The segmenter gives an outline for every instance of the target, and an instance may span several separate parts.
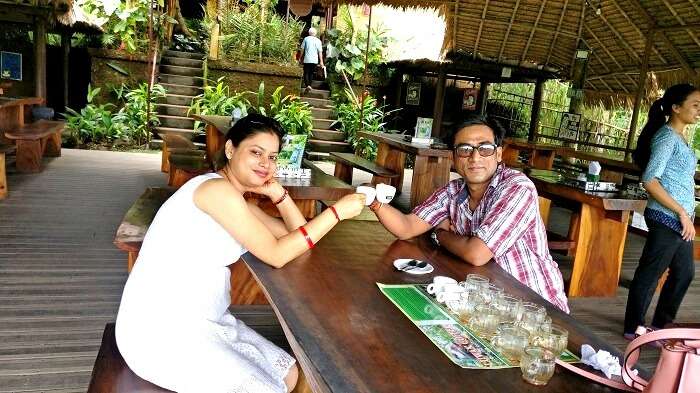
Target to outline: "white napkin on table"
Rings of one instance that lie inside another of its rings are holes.
[[[581,346],[581,359],[583,363],[601,371],[610,379],[612,375],[621,375],[621,366],[618,358],[611,355],[608,351],[600,350],[596,352],[594,348],[586,343]]]

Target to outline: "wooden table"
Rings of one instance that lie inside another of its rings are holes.
[[[532,143],[525,139],[515,138],[505,138],[503,142],[503,152],[502,159],[505,164],[510,167],[520,167],[519,156],[520,151],[528,151],[530,155],[528,166],[538,169],[552,169],[555,156],[560,146],[548,144]]]
[[[630,214],[631,211],[643,211],[646,205],[646,200],[625,198],[616,193],[586,192],[580,189],[559,183],[557,173],[553,171],[533,171],[527,174],[537,187],[539,197],[578,207],[578,214],[574,216],[569,235],[575,242],[573,270],[568,293],[569,297],[588,296],[598,296],[615,297],[617,289]],[[549,204],[540,204],[540,209],[548,209]]]
[[[609,392],[613,391],[558,367],[548,386],[536,387],[525,383],[518,368],[495,370],[467,370],[455,365],[397,308],[379,290],[376,283],[426,283],[435,275],[446,275],[462,281],[469,272],[483,274],[513,295],[545,305],[554,322],[563,326],[569,331],[569,349],[578,354],[582,342],[605,349],[619,356],[617,351],[571,317],[560,312],[528,288],[518,282],[494,263],[479,267],[473,267],[433,247],[425,237],[409,241],[398,241],[377,222],[344,221],[317,243],[315,248],[291,262],[282,269],[275,269],[263,263],[249,253],[242,257],[264,290],[280,321],[294,354],[314,392],[490,392]],[[392,261],[398,258],[413,258],[428,261],[436,268],[431,275],[415,276],[393,270]]]
[[[416,155],[411,186],[410,208],[414,207],[428,198],[434,191],[443,186],[449,181],[452,162],[452,151],[445,149],[434,149],[424,145],[415,144],[405,141],[402,135],[395,134],[359,132],[357,135],[377,142],[379,146],[375,162],[379,165],[398,173],[398,177],[391,179],[391,185],[397,188],[398,193],[402,188],[406,154]]]
[[[31,114],[27,107],[34,105],[40,105],[45,102],[43,98],[35,97],[14,98],[0,97],[0,144],[5,143],[14,143],[4,138],[4,132],[10,131],[24,126],[26,121],[31,118]]]
[[[601,168],[600,177],[601,181],[607,181],[614,182],[621,185],[625,174],[641,177],[642,172],[638,166],[630,161],[625,161],[609,155],[573,150],[575,149],[561,147],[556,153],[562,157],[569,157],[587,161],[599,161]]]

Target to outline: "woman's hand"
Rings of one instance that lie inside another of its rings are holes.
[[[279,200],[284,194],[285,190],[274,177],[273,177],[262,185],[249,190],[257,194],[258,194],[267,196],[270,200],[274,202]]]
[[[684,211],[680,216],[680,220],[682,227],[682,238],[686,241],[693,241],[695,237],[695,231],[694,224],[689,215]]]
[[[355,193],[344,196],[333,205],[335,208],[341,220],[349,219],[356,216],[360,214],[365,205],[366,195],[359,193]]]

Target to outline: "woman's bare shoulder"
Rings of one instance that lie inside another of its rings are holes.
[[[208,180],[199,185],[194,192],[193,199],[197,207],[205,211],[210,211],[211,209],[221,205],[225,201],[234,205],[235,206],[246,207],[245,200],[239,191],[225,179],[220,178]]]

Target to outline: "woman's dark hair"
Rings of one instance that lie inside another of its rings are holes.
[[[667,121],[667,117],[671,117],[673,105],[682,105],[689,95],[698,90],[696,87],[690,84],[678,84],[668,88],[662,97],[656,100],[650,107],[647,121],[639,135],[636,148],[632,155],[634,161],[641,170],[644,171],[649,161],[651,152],[651,141],[656,133]]]
[[[255,113],[252,113],[238,120],[228,131],[226,135],[226,141],[230,140],[235,148],[244,140],[259,133],[270,133],[276,135],[278,138],[280,146],[282,145],[282,140],[285,134],[284,130],[278,121],[272,118]]]
[[[447,143],[450,148],[454,148],[454,141],[458,132],[467,127],[477,125],[483,125],[489,127],[492,131],[494,135],[495,145],[500,146],[505,135],[505,130],[499,121],[492,117],[481,115],[468,115],[460,121],[448,136],[447,139]]]

